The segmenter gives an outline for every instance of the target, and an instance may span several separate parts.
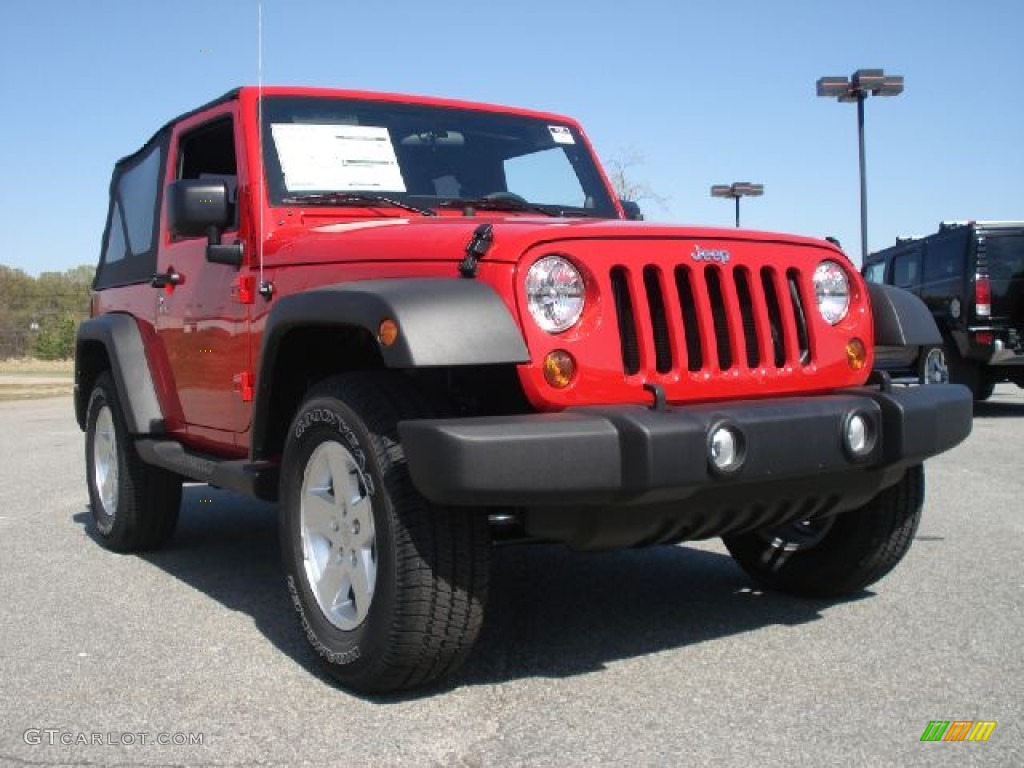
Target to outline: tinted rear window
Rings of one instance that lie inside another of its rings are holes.
[[[960,276],[963,272],[965,256],[965,239],[961,236],[946,236],[928,242],[926,248],[926,256],[924,264],[924,282],[929,283],[947,280]]]
[[[1013,278],[1019,279],[1024,278],[1024,233],[1020,234],[989,236],[985,243],[985,252],[990,278],[994,280],[1007,280]]]

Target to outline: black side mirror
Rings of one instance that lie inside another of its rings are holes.
[[[639,205],[636,201],[620,199],[620,205],[622,206],[626,220],[641,221],[645,219]]]
[[[231,223],[230,219],[227,184],[223,181],[212,181],[200,179],[184,179],[173,182],[170,186],[168,197],[168,226],[171,234],[185,237],[205,235],[211,227],[222,230]]]
[[[221,234],[233,221],[227,184],[223,180],[183,179],[171,183],[168,192],[167,212],[168,228],[172,235],[187,237],[206,235],[208,239],[206,257],[211,262],[239,266],[242,262],[242,244],[221,245]]]

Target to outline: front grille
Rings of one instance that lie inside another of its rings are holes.
[[[695,266],[679,265],[667,273],[661,266],[645,265],[639,271],[623,266],[612,267],[610,277],[619,331],[623,372],[630,376],[648,368],[662,375],[675,370],[691,372],[805,366],[812,361],[811,337],[800,287],[801,275],[797,269],[781,271],[769,265],[754,271],[746,267],[711,264]]]

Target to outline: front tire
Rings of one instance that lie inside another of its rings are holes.
[[[922,349],[919,361],[918,376],[920,384],[945,384],[950,382],[950,373],[945,351],[941,345]]]
[[[139,456],[132,441],[113,380],[109,372],[104,372],[97,379],[88,404],[86,427],[86,471],[91,513],[96,532],[104,546],[119,552],[145,551],[160,547],[172,536],[177,523],[181,503],[182,483],[180,476],[161,468],[144,463]]]
[[[304,632],[330,674],[347,688],[364,693],[385,693],[427,684],[455,670],[468,655],[482,624],[488,584],[490,544],[486,516],[472,509],[432,507],[412,486],[397,432],[398,420],[434,415],[431,405],[397,374],[358,373],[339,376],[318,387],[299,409],[290,427],[282,463],[281,516],[283,557],[287,584]]]
[[[768,588],[800,596],[833,598],[855,594],[888,574],[908,551],[919,523],[924,497],[924,467],[918,465],[908,469],[902,479],[895,485],[885,489],[863,507],[822,520],[794,523],[767,531],[760,531],[724,537],[724,543],[738,564],[757,581]]]

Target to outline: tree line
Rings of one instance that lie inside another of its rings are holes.
[[[22,270],[0,264],[0,359],[31,357],[50,360],[68,359],[74,356],[74,344],[78,326],[89,315],[90,289],[95,271],[94,266],[84,265],[62,272],[45,272],[34,278]]]

